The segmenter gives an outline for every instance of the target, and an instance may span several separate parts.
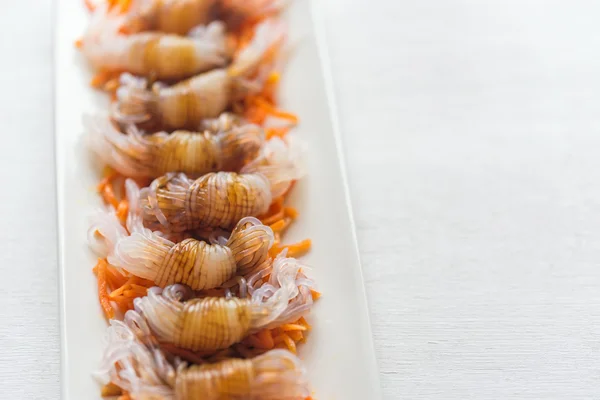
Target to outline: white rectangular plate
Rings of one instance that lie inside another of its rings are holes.
[[[313,240],[313,249],[304,259],[313,269],[313,274],[323,295],[308,318],[314,328],[307,343],[300,348],[300,356],[305,362],[317,398],[321,400],[372,400],[380,398],[378,377],[373,349],[365,296],[340,148],[339,136],[335,128],[331,99],[330,80],[325,78],[321,61],[326,59],[323,44],[313,22],[312,10],[318,6],[306,0],[295,0],[285,15],[289,24],[292,52],[282,79],[281,100],[284,108],[297,113],[302,121],[296,133],[307,142],[309,149],[307,156],[308,176],[296,185],[291,200],[302,215],[286,237],[286,242],[309,237]],[[99,172],[83,145],[81,117],[84,112],[107,111],[107,100],[88,86],[90,72],[73,44],[84,31],[88,16],[81,0],[58,0],[57,7],[55,68],[56,74],[56,136],[60,263],[61,279],[62,355],[62,399],[75,400],[100,398],[98,385],[90,375],[100,361],[106,324],[97,300],[96,280],[91,271],[95,259],[85,244],[88,218],[101,203],[94,189],[99,179]]]

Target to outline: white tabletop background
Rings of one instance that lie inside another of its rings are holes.
[[[386,399],[600,399],[600,108],[600,2],[589,0],[422,0],[416,1],[322,0],[351,190],[383,390]],[[3,0],[0,15],[0,121],[3,132],[0,148],[0,367],[0,399],[59,399],[59,354],[56,209],[54,179],[52,69],[52,5],[50,0]]]

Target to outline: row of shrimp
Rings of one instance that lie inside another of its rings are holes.
[[[85,1],[92,14],[89,27],[77,44],[96,73],[94,85],[111,93],[113,102],[107,113],[85,115],[83,121],[87,145],[108,173],[102,184],[106,206],[93,216],[87,239],[100,261],[96,269],[100,301],[109,319],[107,345],[97,378],[104,384],[103,395],[121,395],[121,399],[231,399],[304,400],[310,398],[310,388],[300,361],[286,342],[259,348],[244,349],[243,343],[267,332],[287,328],[306,330],[305,319],[318,295],[309,268],[278,244],[283,230],[297,213],[284,214],[281,204],[295,182],[304,175],[302,143],[286,129],[270,131],[264,115],[253,119],[256,104],[266,104],[264,111],[275,119],[289,114],[277,111],[273,91],[277,54],[285,41],[285,28],[278,16],[285,3],[275,0],[108,0],[95,3]],[[122,182],[122,188],[113,190],[113,180]]]

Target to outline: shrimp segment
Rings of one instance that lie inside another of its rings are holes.
[[[229,359],[212,364],[196,365],[188,366],[184,363],[171,364],[159,349],[146,345],[139,341],[134,332],[122,322],[113,320],[107,332],[108,345],[105,350],[100,370],[96,374],[100,381],[113,383],[130,393],[134,399],[173,400],[195,400],[199,399],[216,400],[242,400],[304,400],[309,394],[309,387],[305,371],[297,357],[285,350],[273,350],[251,359]]]
[[[150,122],[168,129],[197,128],[204,119],[217,117],[237,98],[244,95],[250,90],[256,90],[256,85],[248,80],[256,71],[263,55],[283,37],[282,26],[272,21],[266,21],[258,26],[252,42],[237,55],[233,63],[226,69],[216,69],[180,82],[172,86],[166,86],[156,82],[149,91],[147,80],[127,74],[121,75],[121,85],[117,91],[117,101],[113,116],[117,121],[125,123],[135,123]]]
[[[127,71],[133,74],[167,80],[183,79],[208,70],[225,65],[230,56],[231,48],[227,43],[224,26],[220,21],[211,22],[208,26],[198,26],[193,29],[188,37],[174,35],[157,32],[147,32],[131,35],[120,35],[103,26],[104,21],[98,21],[99,27],[92,25],[82,40],[82,52],[96,69],[116,71]]]
[[[142,226],[136,205],[139,192],[136,184],[129,179],[126,183],[129,200],[132,208],[127,223],[130,237],[113,214],[101,214],[90,230],[90,242],[93,248],[108,253],[108,262],[141,278],[152,280],[160,287],[175,283],[184,283],[197,290],[215,288],[237,275],[244,276],[250,274],[268,259],[268,251],[274,239],[272,230],[253,217],[241,219],[227,240],[222,239],[222,244],[210,244],[190,238],[184,240],[177,244]],[[102,240],[95,239],[95,232],[102,234]],[[99,240],[103,245],[98,245]]]
[[[181,285],[169,286],[162,291],[158,288],[150,289],[148,296],[134,300],[135,311],[131,310],[126,313],[125,321],[132,326],[138,327],[144,332],[150,331],[157,340],[195,351],[214,351],[227,348],[243,339],[250,334],[262,329],[275,327],[296,320],[308,312],[313,302],[310,290],[314,287],[314,282],[300,272],[303,266],[295,259],[278,256],[272,264],[270,280],[256,289],[249,287],[252,298],[197,298],[186,300],[194,294]]]
[[[154,178],[173,171],[183,172],[192,176],[198,176],[214,171],[238,171],[250,160],[256,158],[264,140],[264,132],[260,127],[250,124],[231,126],[229,130],[212,134],[208,132],[200,133],[185,131],[176,131],[172,133],[160,132],[145,136],[134,126],[129,127],[126,135],[122,134],[106,116],[84,117],[84,124],[89,132],[90,146],[103,161],[125,176],[137,178]]]
[[[184,35],[191,29],[200,24],[206,24],[218,14],[226,16],[244,17],[248,18],[278,11],[282,8],[284,2],[280,0],[133,0],[125,15],[121,30],[128,33],[144,31],[158,31]]]
[[[256,216],[266,213],[273,199],[286,191],[293,180],[299,179],[304,172],[297,154],[293,138],[287,137],[288,144],[278,138],[271,139],[263,148],[263,155],[242,169],[240,174],[229,172],[209,173],[193,181],[183,174],[168,174],[153,181],[151,185],[141,191],[141,208],[145,225],[152,229],[162,229],[172,232],[179,232],[204,227],[213,227],[230,228],[243,216]]]

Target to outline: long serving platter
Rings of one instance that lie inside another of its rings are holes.
[[[338,131],[326,50],[319,18],[317,1],[297,0],[292,2],[284,15],[290,30],[289,40],[291,51],[282,75],[280,93],[282,106],[298,114],[301,122],[296,130],[297,134],[307,145],[306,165],[308,174],[295,186],[290,201],[302,215],[285,237],[291,241],[312,238],[313,249],[302,259],[313,268],[312,273],[323,295],[307,318],[313,327],[308,340],[298,351],[305,364],[314,390],[314,398],[322,400],[374,400],[380,398],[378,374],[376,366],[361,268],[359,260]],[[96,92],[89,87],[91,72],[73,44],[84,31],[89,17],[82,0],[57,0],[56,5],[55,52],[55,117],[61,300],[62,362],[62,398],[66,400],[100,399],[99,385],[91,375],[98,366],[103,347],[106,324],[97,300],[96,280],[91,270],[96,258],[87,247],[86,236],[90,215],[102,204],[94,189],[101,173],[85,147],[81,120],[82,114],[106,109],[108,102],[105,95]]]

